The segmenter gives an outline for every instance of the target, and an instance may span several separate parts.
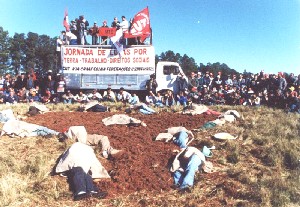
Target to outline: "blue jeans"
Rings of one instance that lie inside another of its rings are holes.
[[[45,136],[50,134],[55,135],[57,135],[59,132],[52,130],[46,127],[33,124],[31,129],[33,130],[29,133],[28,137],[29,136]]]
[[[178,106],[181,105],[184,107],[188,106],[187,105],[187,102],[185,101],[177,101],[177,104]]]
[[[80,193],[85,193],[98,192],[98,189],[94,186],[92,178],[89,174],[85,173],[81,167],[73,167],[71,170],[71,179],[73,186],[74,190],[73,188],[74,195],[78,195]]]
[[[185,148],[187,147],[186,143],[187,145],[188,134],[184,131],[180,131],[176,136],[176,138],[173,142],[181,148]]]
[[[155,110],[154,110],[146,105],[147,104],[142,104],[139,109],[140,112],[144,114],[151,114],[155,113]]]
[[[196,155],[194,153],[189,159],[189,161],[185,169],[184,168],[184,172],[178,171],[178,170],[174,172],[173,179],[174,177],[174,183],[175,185],[179,185],[179,188],[182,189],[193,186],[195,174],[202,162],[200,158]]]

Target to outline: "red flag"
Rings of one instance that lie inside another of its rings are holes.
[[[64,16],[63,24],[64,28],[65,26],[66,32],[70,31],[70,27],[68,17],[68,12],[66,8]]]
[[[150,24],[150,20],[148,7],[147,7],[135,15],[129,32],[124,34],[125,38],[139,37],[143,37],[140,39],[144,39],[147,37],[151,34]]]
[[[111,37],[116,35],[116,28],[103,27],[99,27],[99,30],[98,35],[101,36],[107,36]]]

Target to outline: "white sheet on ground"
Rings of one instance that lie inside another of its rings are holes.
[[[109,174],[108,173],[97,158],[92,147],[89,146],[80,142],[75,142],[77,143],[72,144],[70,148],[65,151],[62,155],[55,169],[56,173],[59,173],[67,171],[73,168],[74,167],[82,167],[82,168],[87,174],[90,170],[92,173],[92,178],[110,178]]]
[[[208,109],[208,107],[204,105],[196,104],[192,104],[192,108],[190,109],[185,110],[184,109],[183,114],[189,114],[194,115],[201,114],[207,111]]]
[[[102,121],[106,126],[116,124],[124,125],[131,124],[140,124],[142,121],[139,120],[128,116],[124,114],[115,114],[115,115],[102,119]]]
[[[2,129],[1,136],[5,134],[9,135],[10,136],[28,137],[37,136],[45,136],[50,134],[57,135],[59,132],[52,130],[46,127],[17,120],[10,120],[4,124]]]
[[[10,109],[5,109],[7,110],[0,111],[0,122],[3,123],[4,123],[10,120],[16,120],[15,116],[14,115],[12,110]]]

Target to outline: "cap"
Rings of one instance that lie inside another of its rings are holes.
[[[96,20],[94,23],[95,24],[97,24]]]

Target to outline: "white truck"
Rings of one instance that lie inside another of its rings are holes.
[[[67,89],[98,89],[103,90],[109,87],[113,89],[118,89],[122,87],[130,91],[146,91],[146,82],[150,77],[151,74],[155,74],[158,85],[157,91],[165,90],[169,89],[177,93],[177,86],[176,79],[179,73],[184,73],[178,63],[161,61],[155,67],[155,54],[154,47],[150,45],[142,45],[128,46],[119,54],[116,49],[111,48],[111,46],[106,46],[74,45],[76,46],[67,45],[61,47],[61,56],[62,72],[65,78]]]

